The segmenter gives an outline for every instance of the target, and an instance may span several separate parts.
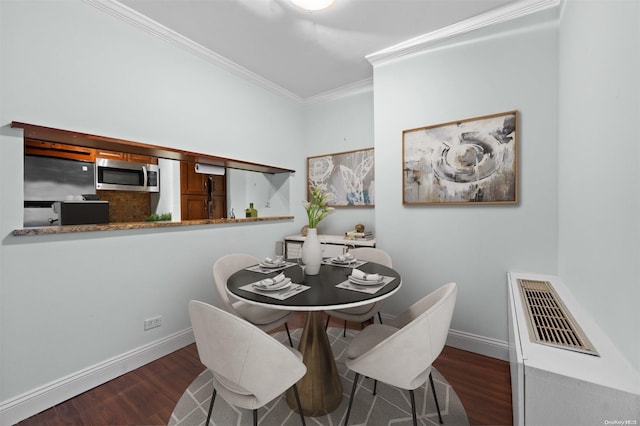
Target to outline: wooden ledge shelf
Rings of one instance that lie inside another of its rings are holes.
[[[19,229],[12,231],[12,236],[23,236],[46,235],[71,233],[103,231],[129,230],[142,229],[171,228],[189,226],[244,223],[277,221],[294,219],[294,216],[276,216],[274,217],[242,218],[230,219],[212,219],[194,220],[175,222],[142,222],[120,223],[93,225],[76,225],[54,226],[31,228]]]

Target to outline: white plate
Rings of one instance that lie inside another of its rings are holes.
[[[264,287],[258,284],[254,284],[253,287],[258,290],[263,291],[274,291],[283,289],[289,287],[291,284],[291,279],[287,277],[287,278],[283,279],[281,282],[276,285],[272,285],[267,287]]]
[[[332,258],[331,261],[333,263],[341,265],[347,265],[353,263],[355,263],[357,260],[358,259],[354,259],[342,261],[336,258]]]
[[[270,268],[275,269],[284,267],[286,264],[287,263],[283,262],[279,264],[274,263],[270,263],[260,262],[260,266],[266,268]]]
[[[349,281],[356,284],[360,285],[369,286],[375,286],[384,283],[384,280],[381,276],[380,280],[376,281],[364,280],[351,276],[348,277]]]

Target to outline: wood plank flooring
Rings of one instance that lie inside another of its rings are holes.
[[[205,368],[199,361],[195,343],[175,352],[73,398],[19,423],[21,425],[166,425],[175,405],[192,380]],[[466,410],[471,425],[512,425],[511,391],[509,363],[450,347],[446,347],[434,365],[446,378],[455,390]],[[305,314],[295,314],[289,325],[290,329],[302,328]],[[332,319],[331,326],[342,327],[343,323]],[[349,322],[348,327],[358,329],[361,325]]]

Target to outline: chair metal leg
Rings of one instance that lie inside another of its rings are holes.
[[[435,389],[434,383],[431,372],[430,371],[429,377],[430,385],[432,389],[437,410],[440,424],[443,424],[443,422],[437,397]]]
[[[303,426],[306,426],[303,411],[300,400],[298,390],[296,384],[294,384],[293,387],[295,397],[298,409],[298,411],[300,415],[302,423]]]
[[[217,391],[216,392],[215,386],[213,389],[212,396],[208,412],[207,420],[206,421],[205,426],[208,426],[209,424],[212,413],[212,411],[216,395]]]
[[[381,314],[379,310],[377,314],[380,322],[380,324],[383,324]]]
[[[346,337],[347,321],[346,319],[344,322],[343,337]]]
[[[417,422],[416,407],[414,391],[413,390],[409,390],[411,402],[412,410],[413,426],[417,426]]]
[[[344,426],[347,426],[354,397],[358,379],[359,379],[359,373],[356,373],[354,378],[353,385],[349,402],[348,408],[345,419],[344,424]]]
[[[258,420],[257,409],[254,409],[253,412],[253,425],[256,426],[258,425]]]
[[[327,315],[327,318],[325,326],[325,330],[327,330],[329,323],[330,317],[331,319],[330,315]]]
[[[372,394],[375,395],[376,395],[377,387],[377,380],[374,380],[374,385]]]
[[[290,345],[293,349],[294,346],[292,342],[291,336],[289,330],[288,325],[285,321],[285,327],[287,334]]]

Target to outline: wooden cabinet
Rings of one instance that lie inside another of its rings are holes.
[[[195,172],[195,163],[187,162],[181,162],[180,169],[181,195],[188,194],[203,195],[207,195],[207,175]]]
[[[158,159],[152,156],[96,149],[85,147],[31,139],[25,139],[25,154],[72,159],[91,162],[95,162],[95,158],[104,158],[114,160],[125,161],[149,164],[158,164]]]
[[[125,161],[148,164],[158,164],[158,158],[144,155],[121,152],[112,151],[104,150],[96,150],[96,158],[103,158],[112,160]]]
[[[214,195],[226,195],[226,181],[224,175],[209,175],[211,179],[211,183],[212,187],[211,192]]]
[[[90,148],[52,142],[36,140],[25,139],[25,154],[72,159],[90,162],[94,162],[96,157],[96,150]]]
[[[208,199],[207,195],[199,195],[183,194],[181,197],[181,220],[192,220],[207,219],[209,218],[208,203]]]
[[[226,175],[209,175],[195,172],[195,163],[191,162],[181,162],[180,168],[181,190],[181,220],[215,219],[226,217]]]
[[[214,195],[212,198],[212,212],[213,218],[226,218],[226,195]]]
[[[150,164],[158,164],[158,160],[157,157],[155,157],[144,155],[129,153],[126,154],[127,161],[139,163]]]
[[[125,153],[121,152],[108,151],[102,150],[97,150],[96,155],[97,158],[102,158],[112,160],[125,161]]]

